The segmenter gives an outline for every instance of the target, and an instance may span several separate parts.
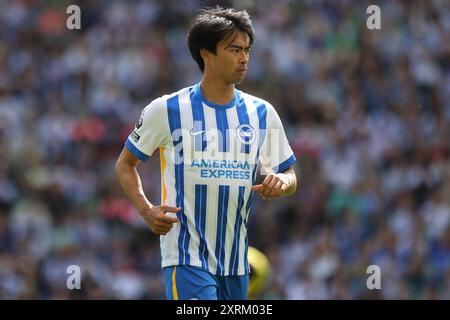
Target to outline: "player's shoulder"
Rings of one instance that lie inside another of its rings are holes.
[[[195,86],[187,86],[189,87],[185,87],[174,92],[169,94],[166,94],[158,98],[159,100],[160,98],[162,102],[167,103],[168,100],[175,97],[180,97],[185,95],[188,94],[189,90]]]
[[[161,96],[156,98],[144,107],[144,112],[150,111],[150,109],[152,113],[157,112],[165,112],[167,109],[168,100],[174,97],[180,96],[188,92],[191,87],[186,87],[174,92],[169,94],[165,94]]]
[[[277,114],[276,110],[272,104],[268,101],[264,99],[245,92],[238,90],[238,93],[247,101],[251,103],[256,107],[260,106],[261,107],[265,108],[269,114],[273,114],[273,113]]]

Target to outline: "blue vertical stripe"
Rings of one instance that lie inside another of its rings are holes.
[[[245,240],[245,244],[244,249],[245,247],[244,258],[244,268],[246,269],[246,273],[249,273],[250,271],[250,267],[248,263],[248,237],[246,233]]]
[[[266,136],[267,110],[264,104],[254,101],[257,109],[259,127],[258,142],[258,149],[256,155],[255,164],[253,169],[252,178],[252,185],[254,185],[256,181],[256,177],[257,165],[256,165],[259,161],[260,150]],[[245,225],[247,225],[248,216],[252,201],[253,191],[251,191],[247,199],[247,204],[246,208],[247,216],[245,221]]]
[[[252,190],[247,200],[247,202],[245,210],[246,214],[244,223],[245,227],[247,227],[248,219],[250,210],[252,205],[253,199],[253,192]]]
[[[194,137],[195,151],[205,151],[207,144],[205,130],[206,129],[205,124],[205,119],[203,107],[201,99],[196,98],[195,92],[193,88],[190,88],[190,99],[192,108],[193,122],[193,131]]]
[[[262,103],[257,102],[259,101],[254,101],[255,104],[257,109],[258,119],[259,125],[258,144],[258,148],[255,161],[254,163],[258,163],[259,160],[259,156],[262,145],[266,137],[267,129],[266,131],[267,115],[267,111],[266,106]],[[255,165],[252,176],[252,184],[254,184],[255,183],[257,166]]]
[[[229,146],[230,144],[228,143],[229,139],[228,134],[228,122],[226,113],[226,109],[215,109],[217,128],[219,133],[219,137],[218,141],[219,145],[219,152],[228,152],[229,150]]]
[[[234,236],[230,259],[229,270],[230,275],[237,275],[238,271],[239,261],[239,246],[242,221],[242,216],[241,212],[243,207],[244,199],[245,187],[240,185],[239,189],[238,202],[236,213],[236,219],[234,229]]]
[[[216,238],[215,255],[217,262],[217,275],[224,275],[225,246],[226,231],[227,219],[228,206],[229,198],[229,186],[219,185],[219,191],[218,212],[217,231]]]
[[[199,235],[199,259],[201,262],[201,267],[208,269],[208,252],[206,239],[205,235],[206,225],[206,209],[207,201],[206,203],[207,195],[207,185],[201,185],[195,184],[195,226],[196,230]]]
[[[236,106],[239,122],[240,125],[245,124],[250,125],[248,113],[243,97],[239,93]],[[241,147],[241,153],[244,153],[249,154],[250,152],[250,145],[248,144],[242,144]]]
[[[179,260],[179,264],[181,265],[190,263],[189,245],[190,239],[186,216],[184,212],[184,161],[179,161],[175,160],[175,178],[176,200],[176,205],[182,209],[176,214],[180,222],[180,233],[178,238]],[[173,141],[174,147],[183,142],[183,138],[181,134],[181,119],[178,95],[174,95],[167,100],[168,119]],[[183,148],[181,148],[180,153],[175,156],[183,157]]]
[[[266,137],[267,119],[267,111],[266,106],[262,103],[254,100],[257,110],[259,127],[258,142],[258,149],[256,155],[255,163],[252,175],[252,185],[254,185],[256,180],[256,173],[257,167],[256,163],[258,163],[259,159],[260,150]],[[253,197],[253,191],[251,191],[247,199],[246,208],[246,215],[244,224],[247,231],[247,227],[250,210],[252,205]],[[248,237],[246,231],[245,242],[244,265],[249,273],[248,256]]]
[[[260,134],[258,136],[259,140],[259,147],[258,152],[261,147],[266,137],[267,119],[267,110],[265,105],[264,104],[257,101],[254,101],[255,105],[256,105],[258,117]]]

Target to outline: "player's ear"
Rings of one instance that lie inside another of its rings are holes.
[[[201,48],[200,50],[200,54],[203,59],[205,63],[209,60],[211,53],[210,51],[204,48]]]

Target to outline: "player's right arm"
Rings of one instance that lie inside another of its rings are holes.
[[[116,175],[122,187],[128,198],[139,212],[153,232],[159,235],[164,235],[168,233],[172,227],[173,223],[177,223],[178,219],[164,214],[167,212],[177,212],[181,209],[169,206],[154,206],[147,198],[143,190],[141,180],[136,167],[142,162],[137,158],[125,147],[124,147],[116,163],[115,168]]]
[[[164,213],[171,212],[175,213],[181,209],[169,206],[154,206],[146,197],[144,193],[140,177],[138,173],[137,168],[141,162],[146,160],[156,149],[171,142],[170,131],[168,121],[163,120],[168,118],[166,104],[163,99],[159,98],[154,100],[147,106],[143,110],[135,128],[128,138],[122,151],[116,163],[115,170],[119,181],[128,198],[139,212],[154,233],[164,235],[171,230],[172,224],[179,220]]]

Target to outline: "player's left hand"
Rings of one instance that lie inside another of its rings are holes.
[[[283,172],[278,174],[271,174],[267,175],[262,184],[252,186],[251,189],[256,192],[259,192],[264,200],[271,200],[276,198],[280,196],[285,192],[289,185],[289,180]]]

